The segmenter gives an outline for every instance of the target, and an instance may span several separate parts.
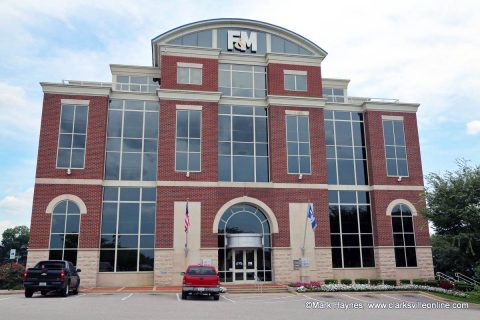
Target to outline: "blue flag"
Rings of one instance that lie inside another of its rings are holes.
[[[310,220],[311,224],[313,230],[315,230],[317,226],[317,222],[313,212],[313,209],[310,203],[309,205],[307,216],[307,218]]]

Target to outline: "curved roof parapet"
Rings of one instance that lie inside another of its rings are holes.
[[[313,42],[302,36],[292,31],[276,25],[260,21],[254,20],[235,18],[219,18],[199,21],[183,25],[161,34],[151,40],[152,48],[152,61],[154,66],[158,66],[157,55],[158,45],[167,44],[223,49],[227,42],[226,36],[227,29],[251,31],[256,31],[258,34],[259,50],[256,52],[246,52],[248,53],[263,54],[267,53],[267,38],[271,39],[269,43],[269,52],[277,53],[296,54],[324,58],[328,53]],[[211,33],[207,33],[212,30],[216,30],[217,40],[215,44]],[[284,51],[278,48],[283,45]]]

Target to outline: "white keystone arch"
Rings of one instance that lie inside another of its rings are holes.
[[[393,210],[393,209],[396,205],[401,204],[406,205],[410,210],[412,214],[412,216],[416,216],[418,215],[417,211],[415,207],[410,201],[403,199],[397,199],[395,200],[394,200],[388,205],[386,213],[390,217]]]
[[[246,196],[242,196],[244,197],[239,197],[231,200],[226,203],[220,208],[215,217],[213,224],[213,233],[218,233],[218,226],[221,218],[227,209],[237,204],[244,203],[252,204],[257,207],[265,214],[269,221],[271,229],[271,233],[277,233],[279,232],[277,220],[272,210],[263,202],[257,199]]]
[[[54,207],[60,202],[64,200],[70,200],[76,203],[78,206],[80,210],[80,214],[86,214],[87,212],[87,208],[85,204],[82,199],[77,196],[69,194],[65,194],[58,196],[52,200],[50,202],[47,206],[46,211],[47,214],[52,214],[53,212]]]

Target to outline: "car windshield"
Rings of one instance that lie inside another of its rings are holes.
[[[49,262],[45,261],[43,262],[39,262],[35,267],[35,268],[44,269],[56,270],[60,270],[65,268],[65,264],[62,262]]]
[[[216,273],[214,269],[210,267],[205,267],[200,266],[196,267],[190,267],[188,270],[187,274],[190,275],[216,275]]]

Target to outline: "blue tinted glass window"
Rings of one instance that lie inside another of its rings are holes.
[[[403,120],[396,120],[384,119],[383,124],[384,142],[386,162],[387,176],[395,176],[404,177],[409,175],[408,170],[407,153],[405,141]]]

